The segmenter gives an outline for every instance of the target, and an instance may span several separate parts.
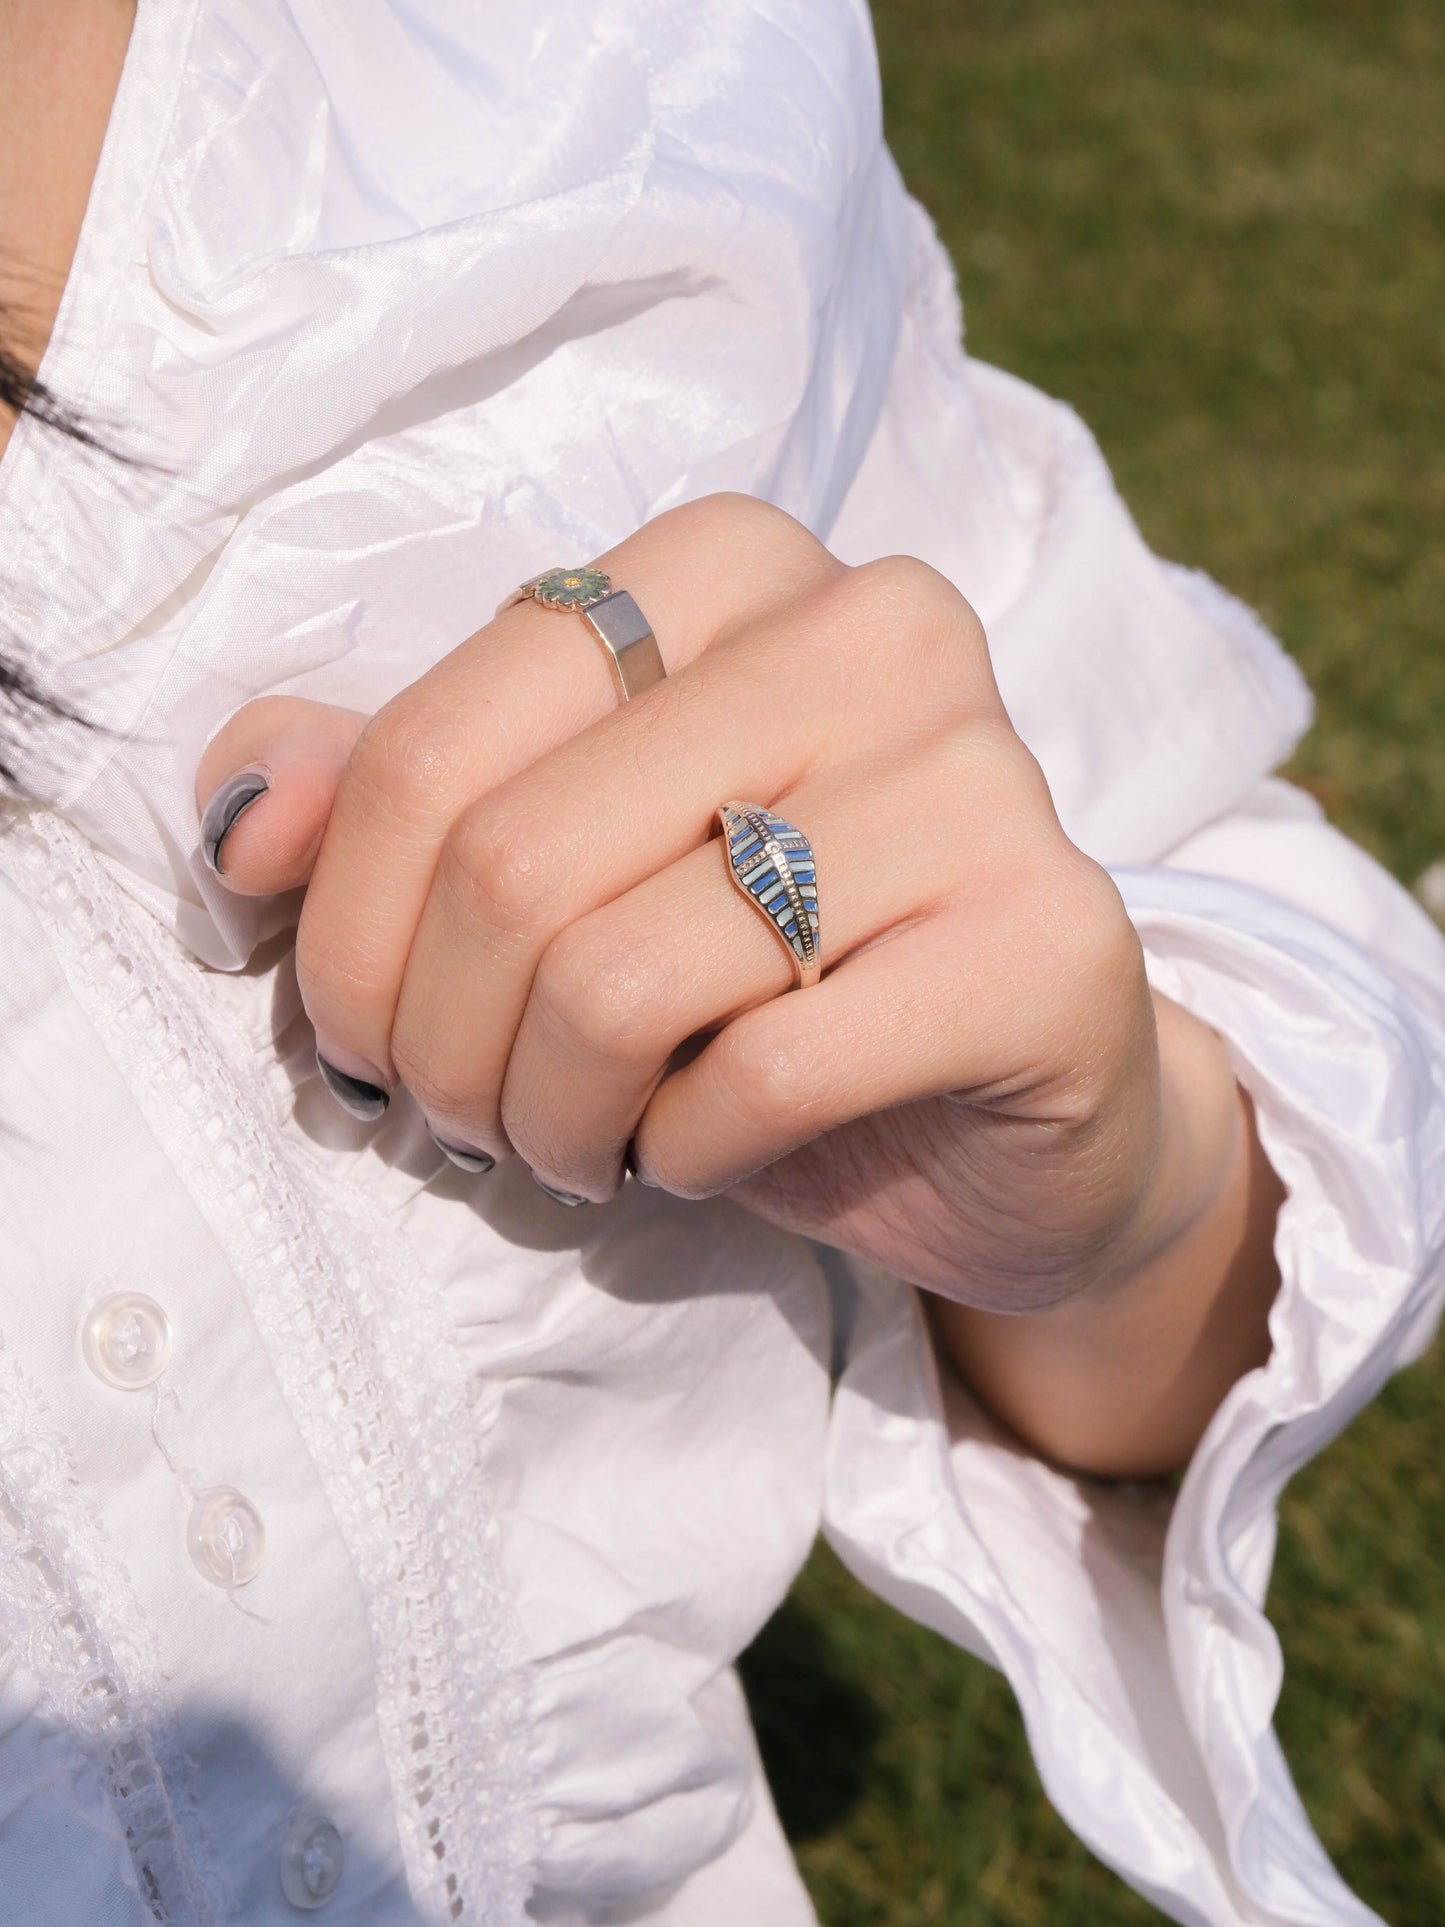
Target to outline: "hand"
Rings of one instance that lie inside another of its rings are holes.
[[[970,1305],[1025,1310],[1074,1293],[1141,1257],[1193,1203],[1159,1193],[1165,1125],[1155,1018],[1139,944],[1111,879],[1063,835],[1039,767],[1008,723],[977,616],[949,584],[919,563],[896,559],[848,570],[783,513],[727,496],[665,514],[600,561],[637,598],[663,641],[669,680],[618,708],[600,650],[575,618],[525,603],[487,625],[371,719],[277,698],[248,706],[211,742],[199,778],[202,798],[239,768],[270,768],[272,790],[233,824],[222,855],[227,882],[257,892],[309,882],[297,941],[301,992],[327,1059],[368,1084],[408,1087],[439,1138],[500,1158],[516,1150],[553,1189],[599,1202],[619,1188],[630,1141],[641,1176],[685,1198],[728,1192],[768,1218],[869,1257],[902,1276]],[[763,801],[805,829],[816,848],[826,974],[820,986],[786,995],[792,970],[779,942],[734,894],[713,829],[716,804],[735,795]]]
[[[301,990],[327,1060],[367,1083],[410,1090],[439,1138],[500,1159],[515,1150],[556,1191],[600,1202],[619,1188],[630,1141],[641,1177],[686,1198],[726,1191],[768,1218],[859,1253],[926,1287],[968,1304],[1014,1310],[1049,1304],[1135,1262],[1193,1208],[1192,1175],[1166,1160],[1159,1049],[1139,943],[1110,878],[1063,835],[1039,767],[1008,723],[977,617],[954,588],[920,563],[895,559],[849,570],[780,511],[725,496],[665,514],[600,561],[646,610],[663,644],[669,680],[618,708],[600,650],[576,618],[525,603],[488,624],[370,720],[285,698],[248,705],[210,743],[197,786],[203,799],[238,769],[270,769],[272,788],[231,827],[221,861],[233,888],[264,892],[309,881],[297,943]],[[783,947],[733,891],[713,829],[717,803],[740,795],[775,807],[815,843],[826,976],[795,993]]]

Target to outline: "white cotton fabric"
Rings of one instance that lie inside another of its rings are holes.
[[[1445,943],[1401,890],[1270,772],[1308,723],[1308,692],[1259,622],[1212,584],[1149,555],[1072,413],[960,352],[951,277],[882,147],[869,23],[849,0],[713,0],[705,6],[144,0],[44,378],[142,458],[126,469],[20,423],[0,471],[0,595],[42,672],[111,732],[38,748],[27,773],[57,807],[11,814],[0,848],[6,1136],[0,1152],[0,1856],[7,1921],[284,1922],[283,1845],[297,1815],[328,1815],[347,1846],[334,1922],[804,1923],[812,1916],[767,1800],[731,1664],[781,1598],[820,1524],[868,1584],[1009,1673],[1051,1796],[1092,1847],[1181,1922],[1367,1922],[1314,1843],[1270,1731],[1280,1659],[1262,1610],[1279,1486],[1431,1332],[1445,1231]],[[511,1166],[478,1184],[444,1166],[404,1100],[372,1131],[341,1118],[319,1087],[288,961],[293,905],[231,900],[200,863],[191,786],[199,746],[243,699],[284,688],[371,708],[472,632],[507,586],[543,565],[597,552],[670,504],[723,487],[774,499],[853,559],[906,549],[944,569],[984,615],[1001,689],[1076,841],[1115,870],[1157,984],[1225,1035],[1285,1185],[1274,1355],[1220,1409],[1177,1498],[1068,1480],[1011,1447],[937,1371],[912,1292],[870,1274],[836,1396],[829,1297],[813,1253],[724,1202],[695,1207],[630,1185],[610,1206],[567,1213]],[[178,1334],[172,1365],[150,1393],[116,1393],[87,1372],[76,1339],[90,1306],[120,1285],[155,1296]],[[263,1569],[232,1597],[203,1581],[185,1551],[194,1495],[221,1484],[243,1491],[267,1522]]]

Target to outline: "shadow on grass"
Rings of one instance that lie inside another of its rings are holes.
[[[844,1672],[832,1652],[825,1623],[794,1596],[787,1599],[739,1662],[741,1673],[771,1791],[786,1835],[795,1846],[819,1838],[846,1820],[866,1794],[883,1724],[873,1700]]]

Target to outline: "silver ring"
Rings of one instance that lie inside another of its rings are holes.
[[[633,597],[624,590],[613,590],[609,576],[593,568],[554,568],[520,585],[499,604],[497,614],[529,598],[549,609],[580,614],[603,647],[620,701],[629,701],[664,679],[666,673],[655,636]]]
[[[802,831],[771,811],[754,804],[734,801],[721,805],[716,813],[722,826],[730,878],[781,939],[795,967],[800,988],[818,983],[820,972],[820,935],[815,862],[810,841]]]

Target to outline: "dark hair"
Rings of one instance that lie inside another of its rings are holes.
[[[24,791],[13,760],[22,737],[37,720],[44,719],[86,727],[86,719],[42,684],[20,658],[5,647],[5,638],[0,637],[0,787],[20,795]],[[25,413],[57,433],[90,448],[103,451],[104,445],[63,401],[54,395],[13,349],[0,338],[0,407],[16,418]],[[5,320],[5,310],[0,306],[0,323]]]
[[[85,428],[73,411],[60,401],[4,341],[0,339],[0,407],[16,417],[24,413],[74,440],[94,448],[102,446],[97,438]],[[4,309],[0,306],[0,320],[4,319]]]

